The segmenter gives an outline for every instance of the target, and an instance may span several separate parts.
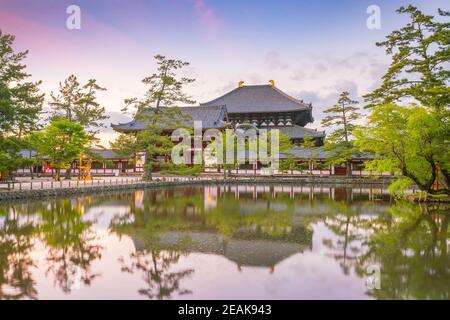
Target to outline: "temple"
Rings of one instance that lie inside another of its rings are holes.
[[[303,101],[290,96],[276,87],[272,80],[266,85],[245,85],[241,80],[236,88],[225,94],[208,102],[202,103],[198,106],[192,106],[178,107],[183,116],[181,121],[183,126],[193,127],[195,121],[201,121],[203,130],[216,129],[236,128],[240,125],[245,124],[270,130],[277,129],[289,136],[295,146],[288,152],[296,158],[298,164],[305,164],[311,174],[347,175],[345,164],[340,165],[327,163],[329,156],[328,151],[323,147],[325,132],[304,127],[314,121],[312,114],[312,105]],[[143,153],[138,154],[131,164],[129,159],[118,155],[114,150],[100,149],[90,150],[105,161],[93,160],[91,170],[93,174],[102,175],[137,174],[142,172],[145,159]],[[112,124],[113,130],[122,133],[134,133],[146,129],[147,125],[145,117],[141,119],[134,119],[126,123]],[[364,171],[364,162],[373,158],[370,154],[359,153],[352,156],[351,171],[352,175],[372,175],[372,172]],[[37,165],[32,168],[33,172],[40,174],[49,174],[54,172],[48,161],[41,165]],[[239,167],[244,173],[257,174],[258,164],[252,167],[246,164]],[[310,136],[314,141],[317,148],[307,148],[302,146],[305,136]],[[206,172],[220,172],[220,168],[204,166]],[[24,157],[35,157],[34,151],[24,150]],[[175,129],[163,124],[164,129],[168,135]],[[72,169],[76,170],[78,164],[76,160],[72,164]],[[23,174],[29,169],[22,168],[19,172]],[[151,108],[147,108],[144,113],[153,112]],[[280,156],[281,160],[286,158],[285,154]],[[165,157],[162,161],[168,161]],[[295,173],[291,169],[291,174]]]
[[[251,124],[259,128],[278,129],[288,135],[296,145],[300,145],[307,134],[315,140],[316,146],[322,146],[325,135],[324,131],[318,131],[313,129],[305,128],[305,125],[313,122],[312,111],[312,105],[292,97],[275,87],[274,82],[270,81],[268,85],[251,85],[245,86],[241,80],[237,88],[217,98],[194,107],[179,107],[182,113],[189,116],[194,121],[202,121],[204,129],[215,128],[219,129],[244,123]],[[133,132],[146,129],[146,122],[133,119],[132,121],[111,126],[115,131],[124,133]]]
[[[228,119],[227,108],[224,106],[209,106],[205,107],[180,107],[180,112],[190,120],[183,120],[181,124],[189,127],[193,127],[193,121],[202,121],[203,129],[221,129],[226,128],[229,124]],[[113,123],[111,126],[115,131],[123,133],[130,133],[146,129],[147,124],[145,120],[133,119],[131,122],[114,125]],[[167,128],[168,132],[177,128]],[[144,111],[144,113],[148,113],[152,110],[150,109]]]

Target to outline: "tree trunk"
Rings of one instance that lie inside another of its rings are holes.
[[[57,171],[56,172],[55,181],[60,181],[60,176],[61,176],[60,172],[61,174],[61,169],[59,168],[55,170]]]
[[[65,177],[66,180],[70,180],[71,179],[72,171],[72,167],[69,167],[67,170],[66,168]]]
[[[32,166],[30,166],[30,174],[32,181],[34,178],[34,167]]]
[[[148,151],[146,151],[145,158],[144,172],[142,178],[145,181],[152,181],[152,166],[148,164],[150,164],[150,159]]]
[[[351,162],[349,159],[346,163],[346,173],[347,177],[351,177],[352,175],[352,167]]]

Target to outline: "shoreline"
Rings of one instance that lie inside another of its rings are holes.
[[[49,189],[16,190],[0,191],[0,203],[13,200],[36,199],[42,199],[60,197],[67,197],[88,194],[98,194],[115,191],[128,191],[180,186],[199,185],[208,185],[215,184],[219,185],[234,184],[269,184],[318,185],[343,186],[366,187],[368,186],[386,188],[389,184],[391,180],[382,178],[375,179],[348,177],[331,178],[327,177],[304,177],[300,178],[296,177],[292,178],[284,177],[264,177],[242,178],[230,177],[225,180],[222,178],[213,178],[171,177],[175,181],[165,181],[161,178],[153,181],[143,181],[124,184],[98,185],[71,187],[65,187]]]
[[[192,177],[183,177],[169,176],[173,181],[165,181],[165,177],[157,177],[152,181],[143,181],[127,183],[81,185],[83,186],[18,190],[0,190],[0,204],[7,202],[21,200],[31,200],[48,199],[68,197],[90,194],[99,194],[115,192],[131,192],[135,190],[153,189],[171,187],[197,185],[203,185],[270,184],[286,184],[300,186],[325,185],[335,187],[352,187],[356,188],[366,187],[381,188],[386,189],[392,181],[389,177],[369,177],[321,176],[289,177],[279,177],[275,176],[269,177],[260,176],[246,177],[240,177],[232,176],[225,179],[214,176]],[[403,199],[415,203],[450,203],[450,197],[441,198],[427,197],[412,197],[410,194]]]

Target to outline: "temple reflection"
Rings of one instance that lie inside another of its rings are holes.
[[[450,218],[448,204],[420,205],[393,201],[384,189],[319,186],[265,185],[245,184],[167,188],[64,199],[5,204],[0,206],[0,299],[38,299],[42,293],[59,292],[65,295],[77,294],[74,283],[84,290],[98,286],[102,277],[121,278],[117,273],[138,279],[137,288],[133,287],[134,294],[153,299],[166,299],[186,295],[195,296],[199,284],[205,276],[193,262],[199,256],[207,263],[212,260],[219,267],[231,267],[226,275],[236,282],[235,273],[244,284],[248,276],[258,272],[260,277],[271,277],[271,281],[290,272],[286,264],[309,265],[311,256],[326,265],[332,260],[342,276],[353,281],[365,281],[367,267],[375,265],[381,267],[381,290],[367,290],[363,295],[379,299],[429,298],[448,299],[449,259],[448,241]],[[249,282],[247,290],[254,290]]]
[[[147,190],[131,195],[135,199],[128,199],[129,203],[135,203],[130,210],[132,217],[117,217],[111,228],[120,233],[124,232],[132,238],[137,252],[152,249],[194,253],[195,252],[220,255],[235,263],[239,269],[245,266],[265,267],[273,272],[277,264],[293,255],[312,250],[313,231],[309,226],[312,217],[319,219],[328,213],[330,205],[322,200],[351,202],[351,206],[358,212],[364,208],[364,201],[373,201],[377,199],[389,199],[387,192],[381,189],[359,188],[339,188],[315,186],[241,185],[207,186],[200,188],[176,188],[164,190]],[[386,210],[387,205],[380,205],[379,212]]]

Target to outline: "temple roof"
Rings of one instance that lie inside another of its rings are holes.
[[[306,110],[311,111],[312,107],[311,105],[290,96],[274,86],[270,85],[251,85],[239,87],[215,99],[205,103],[201,103],[200,106],[205,107],[215,105],[226,105],[228,113],[246,113],[250,112],[254,113],[263,112],[276,112],[299,111]]]
[[[190,116],[193,119],[189,121],[182,121],[183,125],[193,127],[193,121],[202,121],[202,125],[204,129],[215,128],[219,129],[225,127],[227,124],[225,120],[227,112],[227,108],[224,106],[217,106],[200,107],[178,107],[184,115]],[[135,117],[132,121],[115,125],[116,124],[111,124],[111,127],[116,131],[120,132],[124,132],[144,130],[147,125],[146,121],[138,120]],[[174,128],[167,128],[170,129],[176,129]],[[148,109],[149,111],[152,109]]]
[[[295,146],[295,147],[287,151],[294,157],[297,158],[303,158],[324,159],[328,159],[332,157],[332,152],[327,150],[324,146],[311,148]],[[378,158],[374,155],[366,152],[358,152],[360,153],[355,153],[351,155],[351,160],[372,160]],[[282,154],[278,156],[280,159],[284,159],[288,158],[286,155]]]
[[[98,155],[103,158],[108,159],[117,159],[121,158],[114,150],[110,149],[91,149],[90,151]]]
[[[318,131],[314,129],[307,128],[296,125],[291,125],[293,126],[278,126],[264,127],[260,127],[260,129],[278,129],[293,139],[299,139],[299,138],[303,139],[305,135],[309,136],[313,138],[325,137],[325,131]]]
[[[175,250],[190,252],[210,253],[221,255],[238,264],[244,266],[272,267],[291,256],[298,253],[311,250],[312,236],[312,232],[302,228],[294,228],[294,233],[303,233],[300,238],[303,241],[290,241],[259,237],[255,235],[243,233],[248,236],[242,238],[235,236],[229,238],[221,234],[211,232],[174,230],[160,234],[156,241],[151,244],[153,248],[165,250]],[[133,242],[137,251],[144,250],[150,246],[136,236],[132,235]]]

